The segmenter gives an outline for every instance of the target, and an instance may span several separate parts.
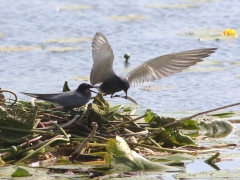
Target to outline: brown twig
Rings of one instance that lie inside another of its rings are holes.
[[[97,131],[98,126],[96,122],[92,122],[92,124],[91,124],[93,128],[92,132],[80,145],[77,150],[73,152],[69,159],[72,161],[78,156],[79,156],[79,155],[83,149],[92,137],[96,134],[96,129]]]

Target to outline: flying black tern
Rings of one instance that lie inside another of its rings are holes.
[[[81,83],[76,90],[68,91],[60,93],[48,94],[37,94],[21,92],[19,92],[28,96],[42,100],[44,100],[60,106],[63,106],[64,109],[72,109],[76,107],[80,107],[86,104],[91,98],[91,91],[93,92],[95,92],[89,89],[91,88],[95,88],[89,84],[85,83]]]
[[[126,99],[128,98],[127,93],[129,87],[141,84],[144,82],[152,81],[178,73],[191,66],[196,64],[198,62],[203,61],[202,58],[208,57],[212,53],[218,48],[208,48],[192,50],[176,53],[160,56],[149,60],[145,62],[133,70],[124,77],[118,76],[115,73],[113,69],[113,64],[114,56],[113,51],[108,41],[105,36],[101,33],[97,32],[94,37],[92,43],[92,51],[93,65],[91,71],[90,77],[90,81],[92,85],[100,84],[99,89],[102,93],[111,95],[111,97],[116,97],[112,95],[116,92],[124,91],[126,95]]]

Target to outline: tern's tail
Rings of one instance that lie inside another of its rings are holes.
[[[60,93],[56,94],[37,94],[31,93],[19,92],[21,93],[28,96],[39,99],[49,101],[50,100],[55,96],[59,94]]]

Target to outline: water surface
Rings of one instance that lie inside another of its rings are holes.
[[[91,47],[91,41],[80,43],[57,44],[43,43],[44,40],[59,38],[84,37],[92,38],[96,32],[102,32],[109,40],[115,55],[114,68],[118,74],[126,75],[123,55],[127,52],[131,54],[129,69],[133,68],[150,59],[165,54],[200,48],[217,47],[218,51],[205,61],[221,60],[223,62],[211,66],[216,67],[229,68],[221,71],[197,72],[185,72],[153,82],[144,84],[153,86],[174,87],[166,90],[150,91],[144,91],[134,87],[129,90],[129,95],[145,108],[150,108],[157,112],[162,114],[170,112],[190,110],[206,110],[240,101],[239,85],[240,79],[235,77],[239,74],[240,66],[234,66],[230,63],[239,61],[239,51],[240,45],[239,40],[213,41],[200,41],[196,38],[178,36],[177,34],[200,28],[240,28],[239,13],[240,1],[235,0],[231,1],[226,0],[201,3],[192,3],[200,6],[196,8],[174,9],[150,8],[145,6],[149,4],[159,4],[160,2],[143,0],[135,1],[100,1],[77,1],[73,0],[65,1],[54,0],[50,1],[40,0],[27,1],[22,0],[16,1],[10,0],[0,2],[0,33],[5,35],[0,38],[1,46],[17,46],[21,45],[32,46],[40,46],[45,48],[31,51],[15,52],[4,52],[0,53],[1,64],[0,69],[0,88],[9,89],[15,92],[26,92],[45,93],[60,92],[64,81],[68,81],[71,88],[76,88],[81,82],[70,79],[76,76],[89,76],[92,64]],[[132,21],[117,21],[107,17],[118,15],[140,15],[147,19]],[[63,46],[84,47],[82,51],[58,52],[48,52],[47,48]],[[58,12],[56,8],[79,4],[91,6],[91,9],[77,10],[63,10]],[[175,0],[160,1],[167,4],[183,3],[191,3],[185,1]],[[111,103],[125,103],[125,99],[111,99]],[[19,99],[30,99],[25,96],[18,93]]]

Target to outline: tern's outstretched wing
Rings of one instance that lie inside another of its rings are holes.
[[[129,73],[126,77],[129,81],[131,85],[132,86],[140,84],[144,83],[142,82],[154,81],[154,80],[169,76],[182,71],[187,68],[191,66],[196,64],[198,62],[203,61],[202,58],[208,57],[211,53],[215,52],[216,48],[207,48],[205,49],[200,49],[187,51],[176,53],[161,56],[150,60],[144,63]]]
[[[113,65],[114,55],[110,45],[107,40],[105,36],[101,33],[97,32],[94,37],[93,39],[92,46],[92,50],[93,66],[91,71],[90,80],[91,84],[93,85],[104,82],[113,76],[115,76],[115,74],[113,70]]]

